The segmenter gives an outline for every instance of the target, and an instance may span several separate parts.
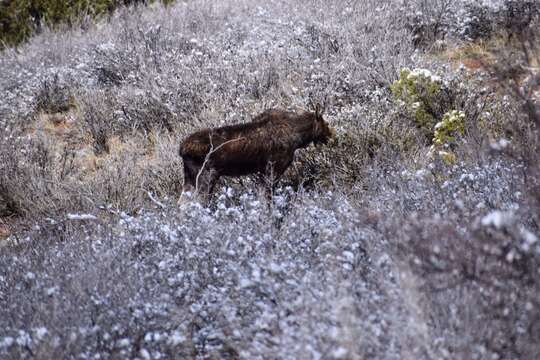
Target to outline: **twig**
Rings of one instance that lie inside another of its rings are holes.
[[[67,219],[70,220],[97,220],[97,218],[95,215],[89,214],[74,214],[68,213],[67,215]]]
[[[153,202],[158,206],[163,209],[167,207],[162,203],[158,201],[158,200],[154,198],[150,191],[145,191],[152,202]]]

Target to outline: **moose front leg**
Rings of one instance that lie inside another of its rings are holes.
[[[205,201],[212,192],[220,176],[217,170],[212,167],[210,162],[203,163],[194,159],[188,158],[187,157],[183,159],[184,163],[184,182],[182,194],[177,203],[181,203],[185,193],[190,193],[193,195],[201,195]]]
[[[276,187],[278,183],[282,176],[291,164],[293,160],[293,156],[286,156],[288,157],[283,157],[275,161],[269,161],[266,168],[265,175],[266,182],[267,186],[266,187],[267,197],[271,198],[274,193]]]

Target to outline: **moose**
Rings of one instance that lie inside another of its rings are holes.
[[[251,122],[198,131],[188,136],[180,145],[179,152],[184,164],[184,192],[194,190],[204,196],[210,195],[215,185],[221,176],[238,177],[251,174],[258,174],[266,177],[270,180],[270,185],[273,189],[280,178],[293,161],[295,150],[308,147],[311,143],[318,144],[325,144],[335,136],[335,132],[323,118],[321,106],[317,104],[314,112],[303,112],[299,114],[292,112],[276,109],[267,110],[255,117]]]

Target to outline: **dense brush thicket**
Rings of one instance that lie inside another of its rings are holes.
[[[73,1],[61,0],[5,0],[0,3],[0,47],[17,45],[28,39],[33,34],[48,26],[56,27],[64,25],[72,25],[78,23],[82,20],[87,22],[106,14],[109,14],[121,5],[130,5],[142,3],[146,4],[154,1],[152,0],[78,0]],[[164,0],[163,3],[167,4],[173,2],[170,0]]]
[[[144,7],[121,7],[106,19],[79,22],[63,32],[47,27],[56,15],[44,10],[39,33],[17,48],[5,48],[0,58],[0,358],[99,358],[350,359],[540,359],[540,147],[540,60],[538,7],[534,1],[345,1],[211,0]],[[326,105],[325,119],[337,130],[337,139],[326,146],[301,150],[270,201],[265,197],[264,186],[257,178],[223,179],[208,204],[186,195],[178,205],[183,180],[178,145],[186,135],[198,129],[248,121],[271,106],[300,112],[318,101]],[[0,9],[17,6],[50,2],[3,2]]]

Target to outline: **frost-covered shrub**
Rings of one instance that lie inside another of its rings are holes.
[[[30,217],[43,216],[57,212],[61,207],[68,207],[66,201],[66,192],[58,178],[69,172],[68,153],[63,153],[65,169],[57,169],[55,165],[55,155],[51,153],[49,146],[41,139],[29,141],[20,136],[0,145],[0,199],[3,203],[3,215],[8,216]],[[73,198],[71,204],[76,207],[81,204]]]
[[[534,26],[533,23],[538,20],[540,13],[540,7],[537,1],[533,0],[515,0],[493,1],[473,1],[469,0],[464,2],[462,8],[457,10],[455,22],[451,26],[451,32],[455,35],[466,40],[472,41],[479,40],[486,40],[495,35],[499,36],[501,33],[506,32],[512,34],[519,34],[529,27]]]
[[[405,233],[398,246],[409,253],[415,254],[410,261],[415,272],[425,280],[423,287],[426,293],[431,293],[429,304],[431,315],[440,319],[434,330],[441,339],[440,346],[455,356],[510,358],[516,357],[535,358],[540,355],[540,347],[534,339],[540,335],[538,293],[540,289],[538,278],[538,269],[540,265],[540,250],[538,239],[519,219],[526,219],[525,215],[519,215],[514,211],[491,210],[473,219],[456,214],[455,218],[426,216],[413,217],[401,230]],[[451,334],[448,329],[454,329],[455,333]]]
[[[406,23],[406,26],[412,34],[413,43],[416,48],[427,48],[433,45],[437,41],[445,38],[455,19],[455,11],[460,5],[460,1],[440,0],[415,0],[404,4],[401,10]]]
[[[125,101],[126,105],[122,106],[122,112],[124,116],[118,120],[120,121],[126,129],[137,130],[141,130],[149,134],[152,130],[164,130],[170,132],[174,130],[173,124],[177,123],[177,117],[171,110],[169,105],[152,93],[147,93],[135,97],[129,101]]]
[[[39,90],[35,97],[35,105],[36,111],[41,111],[47,113],[58,113],[67,111],[75,105],[75,101],[73,92],[69,85],[61,83],[61,82],[57,73],[52,79],[47,79],[43,81]]]
[[[315,358],[329,352],[335,357],[379,355],[388,359],[400,359],[401,348],[407,346],[408,351],[421,353],[429,345],[417,335],[418,328],[403,326],[411,316],[400,291],[400,279],[394,275],[394,263],[377,243],[366,217],[340,195],[310,193],[303,196],[285,190],[277,194],[271,206],[250,194],[236,194],[229,189],[221,193],[214,209],[209,209],[192,202],[159,212],[144,210],[136,217],[124,214],[102,219],[84,214],[73,214],[65,218],[56,218],[34,230],[18,246],[19,256],[5,256],[7,248],[0,248],[0,356],[12,358],[23,357],[29,351],[40,358],[101,356],[142,357],[196,357],[229,358],[303,357],[307,352]],[[68,234],[69,241],[60,240]]]
[[[503,4],[498,10],[497,19],[500,26],[505,30],[512,34],[520,34],[531,26],[537,26],[538,21],[540,18],[540,4],[535,0],[505,0]]]
[[[306,32],[308,36],[309,42],[305,44],[309,49],[309,50],[313,52],[317,58],[330,55],[338,55],[340,50],[340,40],[334,35],[328,33],[314,24],[311,24],[306,27]]]
[[[175,197],[182,193],[183,183],[183,174],[181,170],[183,168],[181,159],[177,154],[178,149],[177,142],[175,137],[157,133],[153,138],[150,151],[155,160],[144,166],[142,170],[144,182],[144,191],[149,191],[161,197]],[[141,204],[135,204],[136,207]]]
[[[480,39],[487,39],[493,34],[494,28],[494,14],[495,8],[486,3],[469,1],[464,4],[463,9],[459,11],[456,22],[454,25],[455,29],[454,32],[458,37],[473,41]]]
[[[388,237],[408,262],[416,277],[424,316],[433,320],[431,330],[443,355],[509,358],[522,354],[535,358],[539,349],[533,337],[537,336],[537,301],[534,294],[538,293],[538,281],[530,279],[538,268],[538,233],[533,221],[535,215],[527,210],[521,211],[529,196],[509,189],[515,186],[522,189],[523,179],[514,175],[524,169],[520,163],[510,163],[496,156],[488,166],[466,165],[460,160],[454,166],[435,170],[431,167],[417,171],[386,172],[372,189],[383,187],[382,195],[371,200],[378,209],[407,214],[393,225],[392,221],[379,223],[391,226],[387,230]],[[381,173],[375,173],[373,178],[381,178]],[[431,182],[440,186],[427,185]],[[437,175],[443,173],[443,180]]]
[[[105,92],[93,94],[93,97],[84,98],[82,102],[83,120],[84,128],[91,137],[93,149],[96,155],[100,155],[104,153],[109,153],[110,149],[109,144],[109,139],[113,134],[115,129],[118,125],[114,120],[116,116],[114,109],[113,99]]]
[[[139,61],[140,59],[135,46],[132,42],[134,38],[128,37],[119,47],[112,47],[108,44],[101,44],[94,49],[95,55],[94,59],[95,65],[93,66],[98,82],[105,87],[117,86],[123,83],[134,79],[141,65]],[[123,30],[128,33],[132,30],[128,28]]]
[[[495,1],[485,0],[459,0],[455,1],[443,0],[430,1],[424,0],[416,0],[401,6],[406,21],[406,26],[412,34],[414,47],[426,49],[433,49],[438,40],[444,40],[449,37],[455,37],[469,41],[484,40],[502,32],[519,33],[539,19],[540,8],[536,0],[499,0]]]
[[[525,188],[528,194],[528,205],[534,209],[540,208],[540,162],[538,158],[540,143],[540,108],[538,102],[538,93],[534,89],[538,87],[540,80],[539,72],[536,66],[540,51],[540,43],[537,34],[538,27],[530,27],[522,30],[517,42],[511,37],[506,39],[506,49],[497,53],[497,63],[488,69],[497,79],[501,88],[505,89],[505,99],[514,104],[515,114],[513,120],[507,124],[507,131],[511,138],[512,145],[510,153],[515,157],[523,159],[525,175]],[[516,73],[520,74],[522,80],[516,80]],[[536,215],[534,222],[539,223]],[[533,214],[538,214],[538,211],[532,211]]]

